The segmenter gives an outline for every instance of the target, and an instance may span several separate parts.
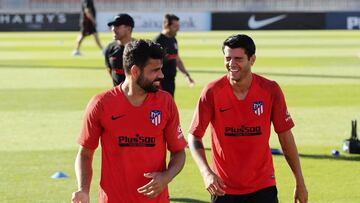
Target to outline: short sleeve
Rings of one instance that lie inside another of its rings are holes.
[[[275,131],[278,134],[288,130],[295,126],[292,119],[287,109],[287,105],[286,104],[284,95],[280,87],[276,82],[274,86],[272,93],[273,106],[272,107],[271,119],[273,123]]]
[[[189,131],[189,133],[195,136],[200,138],[204,136],[206,130],[213,116],[214,112],[214,100],[213,93],[210,89],[206,88],[204,88],[202,92],[196,108],[193,117]]]
[[[82,145],[83,147],[91,149],[95,149],[98,147],[99,139],[103,131],[103,128],[100,121],[102,111],[103,111],[102,105],[100,101],[99,96],[96,96],[91,99],[86,108],[81,131],[78,140],[78,144]]]
[[[169,118],[164,131],[164,135],[167,143],[168,150],[172,152],[176,152],[184,149],[187,145],[187,143],[182,132],[179,120],[179,115],[178,110],[174,101],[170,95],[168,95],[169,103],[168,101],[168,106]]]

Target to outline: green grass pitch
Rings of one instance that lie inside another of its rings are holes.
[[[79,57],[70,56],[78,33],[72,32],[7,33],[2,32],[0,38],[0,202],[5,203],[25,202],[29,203],[70,202],[71,193],[77,189],[74,171],[74,161],[78,146],[76,142],[85,106],[92,95],[111,87],[112,83],[104,67],[104,61],[91,36],[85,40],[81,49],[83,56]],[[360,156],[346,154],[341,149],[343,140],[350,137],[351,119],[357,118],[360,123],[360,35],[358,31],[247,31],[257,45],[257,60],[252,70],[278,82],[284,91],[289,109],[297,125],[293,130],[298,146],[303,170],[309,193],[309,203],[352,203],[359,202],[360,168]],[[179,32],[178,37],[180,53],[186,66],[196,81],[196,86],[192,88],[188,87],[184,77],[178,72],[175,98],[179,109],[183,131],[187,132],[198,97],[204,85],[225,73],[220,45],[226,37],[239,31],[227,32]],[[169,185],[172,202],[182,203],[187,202],[209,202],[209,196],[204,188],[202,179],[188,151],[184,171]],[[294,182],[291,172],[283,156],[274,156],[280,203],[292,202]],[[100,162],[100,150],[97,150],[94,161],[94,175],[91,191],[92,202],[97,202]],[[54,180],[49,177],[57,171],[62,171],[69,175],[68,179]],[[158,33],[133,33],[136,38],[153,38]],[[111,33],[99,33],[104,45],[111,41]],[[270,142],[271,147],[279,148],[276,134],[272,134]],[[335,158],[331,156],[331,149],[338,149],[341,157]],[[205,145],[209,147],[209,134],[205,139]]]

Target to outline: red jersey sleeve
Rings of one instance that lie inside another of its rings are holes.
[[[274,81],[273,96],[273,104],[272,108],[271,119],[273,123],[275,131],[278,134],[288,130],[292,128],[294,125],[293,121],[287,109],[286,103],[285,100],[284,95],[279,85],[275,82]]]
[[[187,145],[187,143],[182,132],[179,120],[179,115],[177,107],[174,101],[170,95],[169,93],[168,98],[169,101],[168,104],[169,120],[165,127],[164,131],[164,135],[167,143],[167,147],[170,152],[176,152],[184,149]]]
[[[189,133],[195,136],[200,138],[203,137],[208,126],[208,125],[212,118],[214,113],[214,103],[213,92],[207,87],[205,88],[204,88],[202,92],[196,108],[193,117],[189,131]]]
[[[78,144],[82,145],[83,147],[91,149],[95,149],[98,147],[99,139],[102,133],[103,129],[100,120],[101,114],[103,110],[102,103],[101,105],[100,98],[101,98],[98,94],[98,96],[93,97],[88,104],[86,108],[85,114],[84,116],[82,128],[78,139]]]

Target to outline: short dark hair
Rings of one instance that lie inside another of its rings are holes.
[[[179,21],[180,19],[179,17],[174,14],[167,13],[169,14],[165,14],[163,20],[163,24],[164,26],[168,26],[172,25],[173,21]]]
[[[127,44],[126,44],[123,55],[123,66],[126,73],[129,74],[130,72],[131,67],[134,65],[138,66],[142,71],[150,58],[153,59],[158,59],[163,60],[164,56],[164,51],[160,44],[153,42],[154,41],[139,39],[141,40],[136,40],[132,41]]]
[[[242,34],[235,34],[237,35],[232,35],[227,38],[223,43],[222,50],[224,54],[224,49],[226,46],[233,49],[236,48],[242,48],[244,49],[246,54],[248,57],[249,58],[254,55],[256,51],[256,47],[254,42],[252,38],[246,35]]]

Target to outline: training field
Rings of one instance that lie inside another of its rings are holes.
[[[111,80],[104,68],[104,59],[91,37],[85,40],[81,50],[83,55],[79,57],[71,56],[78,32],[4,33],[0,34],[0,203],[11,203],[49,203],[70,202],[71,193],[77,189],[74,168],[74,161],[77,151],[76,139],[79,132],[84,108],[92,95],[111,87]],[[356,31],[254,31],[245,33],[253,37],[257,46],[257,60],[252,70],[278,82],[284,91],[289,109],[296,125],[293,130],[298,146],[303,170],[309,193],[309,203],[355,203],[360,201],[360,155],[349,155],[341,150],[343,140],[350,137],[351,119],[357,118],[360,124],[360,33]],[[178,37],[180,52],[186,66],[196,82],[196,87],[189,88],[182,74],[178,73],[175,99],[179,109],[183,130],[187,132],[198,97],[204,85],[225,73],[222,56],[221,45],[224,39],[235,32],[223,32],[179,33]],[[204,188],[202,180],[189,152],[184,170],[170,185],[171,202],[185,203],[189,202],[198,203],[209,202],[209,196]],[[285,203],[292,202],[294,183],[290,170],[283,156],[276,155],[274,159],[280,202]],[[99,180],[100,150],[97,150],[94,161],[94,175],[91,192],[92,202],[97,202],[97,189]],[[57,171],[63,171],[70,177],[65,179],[51,179],[50,176]],[[158,33],[135,33],[136,38],[152,38]],[[110,33],[100,33],[103,44],[110,42],[112,37]],[[279,148],[277,137],[273,133],[270,144],[272,148]],[[330,154],[333,149],[340,150],[340,157],[335,158]],[[205,146],[210,147],[208,134],[205,139]]]

